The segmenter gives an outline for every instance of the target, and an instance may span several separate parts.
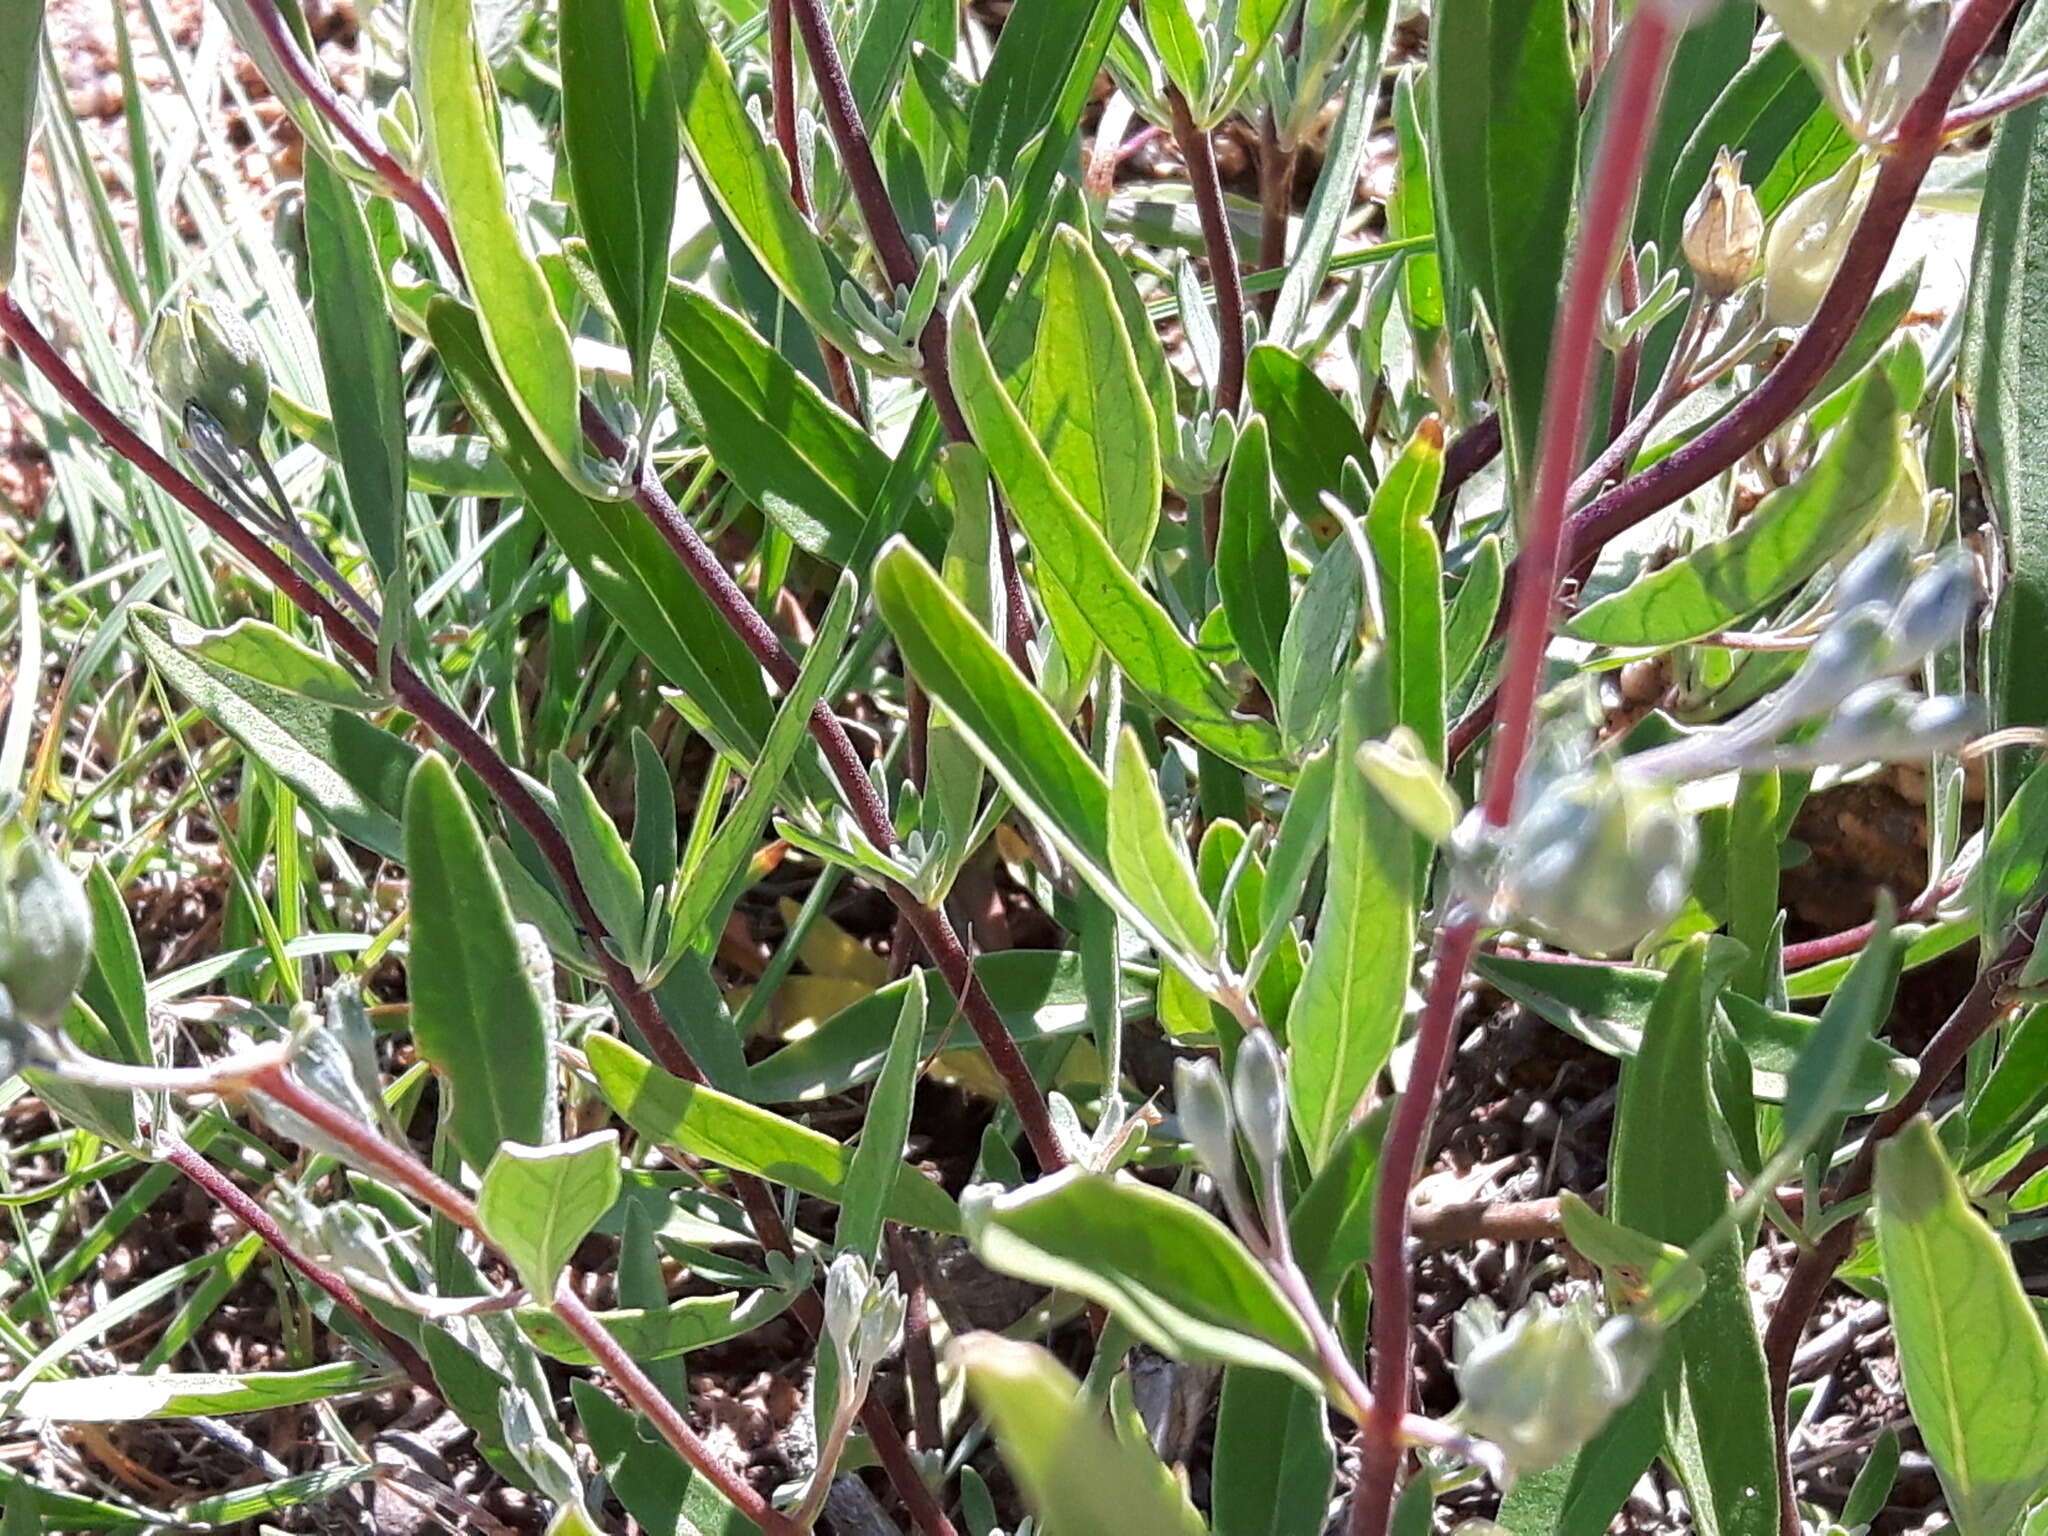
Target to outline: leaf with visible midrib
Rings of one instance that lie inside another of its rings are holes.
[[[1917,1116],[1878,1150],[1875,1177],[1878,1247],[1898,1341],[1901,1371],[1912,1415],[1941,1479],[1959,1536],[2002,1536],[2048,1482],[2048,1343],[2004,1244],[1969,1204],[1928,1119]]]
[[[431,753],[421,759],[408,784],[405,807],[405,856],[411,884],[410,984],[412,1029],[421,1053],[445,1077],[447,1098],[443,1119],[459,1152],[474,1168],[487,1169],[504,1142],[543,1143],[549,1132],[549,1047],[546,1021],[526,972],[507,901],[479,827],[447,763]]]

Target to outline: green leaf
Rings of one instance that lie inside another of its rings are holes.
[[[1195,113],[1203,113],[1208,104],[1211,85],[1208,51],[1189,7],[1180,0],[1143,0],[1141,9],[1145,30],[1172,84],[1189,100]]]
[[[591,1036],[587,1042],[590,1065],[606,1098],[617,1113],[642,1134],[694,1155],[835,1203],[841,1202],[851,1155],[838,1141],[711,1088],[686,1082],[665,1073],[630,1048],[606,1036]],[[962,1231],[959,1209],[943,1190],[912,1168],[899,1164],[887,1212],[888,1219],[952,1235]]]
[[[369,226],[351,188],[322,156],[307,155],[303,173],[304,222],[309,274],[313,291],[312,315],[332,418],[334,455],[341,467],[356,530],[383,584],[392,585],[402,567],[408,472],[408,446],[397,332],[389,319],[383,283]]]
[[[1664,983],[1662,972],[1597,963],[1578,964],[1484,955],[1475,960],[1475,970],[1491,984],[1575,1038],[1614,1058],[1631,1059],[1641,1051],[1649,1016]],[[1775,1010],[1733,993],[1724,995],[1719,1004],[1752,1066],[1754,1096],[1771,1103],[1786,1099],[1789,1077],[1812,1045],[1818,1021],[1811,1016]],[[1866,1039],[1853,1056],[1853,1067],[1832,1106],[1837,1113],[1870,1111],[1896,1099],[1913,1080],[1913,1066],[1882,1040]]]
[[[651,889],[673,879],[678,864],[676,790],[659,749],[647,733],[636,725],[631,732],[634,773],[635,807],[630,846],[632,858],[644,889]]]
[[[626,1307],[595,1313],[604,1327],[634,1359],[644,1362],[662,1361],[751,1332],[786,1311],[797,1293],[785,1290],[764,1290],[746,1294],[730,1292],[683,1297],[654,1308]],[[522,1332],[548,1356],[571,1365],[587,1367],[598,1364],[582,1340],[544,1306],[522,1306],[515,1314]]]
[[[1217,921],[1198,885],[1187,855],[1185,839],[1174,833],[1152,768],[1134,729],[1127,725],[1116,742],[1109,796],[1109,857],[1111,874],[1132,901],[1149,913],[1158,929],[1194,956],[1207,959],[1216,953],[1218,941]]]
[[[1396,721],[1411,728],[1423,743],[1432,762],[1442,766],[1445,752],[1444,672],[1445,631],[1440,550],[1429,520],[1442,476],[1443,448],[1441,425],[1431,417],[1413,435],[1373,495],[1364,526],[1378,572]]]
[[[1359,39],[1347,72],[1331,78],[1324,88],[1334,94],[1341,90],[1343,109],[1328,132],[1324,162],[1299,227],[1264,336],[1279,345],[1300,345],[1309,315],[1331,276],[1336,245],[1352,215],[1357,184],[1376,141],[1371,130],[1378,109],[1379,89],[1363,87],[1363,81],[1379,68],[1379,40],[1384,27],[1385,9],[1375,5],[1358,28]],[[1417,268],[1434,270],[1433,254],[1417,251],[1404,265],[1404,276]],[[1411,236],[1429,231],[1409,230]],[[1395,216],[1389,207],[1390,227]]]
[[[621,1185],[617,1132],[605,1129],[570,1141],[536,1147],[509,1141],[499,1147],[484,1171],[478,1205],[479,1219],[490,1242],[511,1261],[528,1293],[544,1303],[554,1296],[557,1283],[574,1252],[618,1198]]]
[[[1018,168],[1035,141],[1042,139],[1033,161],[1064,161],[1079,113],[1094,83],[1113,27],[1123,7],[1114,0],[1038,0],[1015,11],[1015,27],[1006,21],[975,96],[969,121],[970,172],[985,177],[999,175],[1012,184],[1012,224],[1030,234],[1029,221],[1036,213],[1036,199],[1027,195],[1032,176],[1019,177]]]
[[[351,1360],[297,1370],[233,1374],[204,1372],[192,1373],[125,1374],[32,1382],[9,1407],[12,1414],[72,1423],[115,1423],[261,1412],[379,1390],[399,1379],[389,1368]]]
[[[1385,656],[1371,654],[1356,666],[1346,687],[1334,757],[1335,775],[1329,826],[1326,887],[1310,958],[1287,1021],[1293,1120],[1312,1169],[1321,1167],[1392,1051],[1405,1008],[1415,937],[1413,898],[1415,837],[1353,763],[1359,746],[1392,728],[1392,685]]]
[[[1403,69],[1395,76],[1392,115],[1396,138],[1395,187],[1387,205],[1388,232],[1392,239],[1434,237],[1436,231],[1433,180],[1421,109],[1417,101],[1417,72]],[[1401,294],[1411,327],[1422,343],[1442,329],[1446,318],[1441,263],[1433,250],[1412,255],[1404,259],[1401,277]]]
[[[1786,1077],[1782,1157],[1800,1157],[1841,1110],[1844,1099],[1853,1093],[1859,1060],[1866,1059],[1876,1031],[1890,1015],[1900,967],[1901,948],[1896,939],[1889,897],[1881,891],[1875,930],[1848,975],[1824,1007],[1806,1046],[1799,1053]]]
[[[559,21],[563,149],[579,222],[603,287],[643,388],[668,286],[669,253],[680,158],[678,113],[653,0],[564,0]]]
[[[1917,1116],[1877,1150],[1875,1185],[1878,1247],[1909,1407],[1940,1478],[1959,1536],[2002,1536],[2048,1483],[2048,1343],[2003,1242],[1970,1206],[1928,1119]]]
[[[2009,797],[1993,828],[1974,876],[1972,892],[1980,919],[1986,962],[2009,944],[2017,918],[2048,879],[2048,763],[2036,767]]]
[[[1501,403],[1511,466],[1522,471],[1532,460],[1572,204],[1579,112],[1563,6],[1558,0],[1446,0],[1432,17],[1431,92],[1440,257],[1447,256],[1446,287],[1455,329],[1465,330],[1472,309],[1466,295],[1475,291],[1497,334],[1506,380],[1506,399]]]
[[[143,1066],[153,1062],[146,977],[135,931],[122,896],[104,862],[96,859],[85,874],[84,889],[92,912],[93,954],[92,968],[80,986],[80,997],[104,1024],[115,1044],[117,1059]]]
[[[568,334],[538,263],[524,247],[498,150],[495,92],[473,30],[472,0],[418,0],[410,12],[409,52],[413,89],[429,159],[443,196],[468,287],[478,304],[485,347],[519,414],[550,462],[573,483],[588,489],[579,412],[579,381]]]
[[[680,111],[683,140],[700,185],[725,216],[743,244],[787,300],[818,334],[856,357],[863,350],[851,325],[839,316],[837,277],[820,241],[792,200],[787,172],[762,139],[739,97],[728,62],[707,33],[698,0],[662,0],[661,20],[666,39],[672,89]]]
[[[518,416],[485,355],[474,313],[452,302],[436,301],[429,309],[429,328],[436,352],[524,490],[526,502],[600,602],[652,664],[711,720],[720,747],[749,761],[757,754],[772,713],[758,666],[732,629],[681,567],[650,521],[637,507],[587,498],[557,471]]]
[[[1039,1529],[1076,1535],[1117,1530],[1123,1536],[1203,1536],[1204,1528],[1146,1446],[1113,1434],[1080,1384],[1044,1349],[988,1333],[972,1333],[955,1342],[952,1357],[964,1368],[970,1389],[995,1431],[995,1439],[1032,1508],[1040,1514]]]
[[[388,858],[401,857],[400,815],[408,776],[421,755],[416,748],[349,712],[333,709],[201,661],[195,653],[206,633],[177,616],[140,605],[129,612],[129,631],[154,669],[343,835]]]
[[[962,308],[950,332],[949,355],[961,405],[1030,542],[1041,578],[1056,582],[1133,685],[1155,709],[1180,725],[1193,740],[1240,766],[1275,777],[1290,777],[1276,733],[1268,722],[1239,714],[1218,680],[1163,607],[1122,563],[1109,541],[1061,484],[1017,407],[1004,390],[971,314]]]
[[[1068,732],[1051,706],[998,649],[917,553],[898,539],[885,548],[874,569],[874,597],[910,672],[938,702],[999,784],[1047,834],[1095,890],[1168,955],[1177,947],[1157,926],[1150,912],[1127,894],[1112,872],[1109,784]]]
[[[1289,563],[1273,501],[1271,455],[1264,417],[1254,415],[1241,431],[1223,482],[1221,526],[1215,568],[1219,596],[1240,654],[1271,696],[1278,694],[1280,648],[1293,598]]]
[[[1668,182],[1645,182],[1649,192],[1638,211],[1636,224],[1638,239],[1655,239],[1660,251],[1677,251],[1689,205],[1706,182],[1715,156],[1723,146],[1744,156],[1744,177],[1754,187],[1765,178],[1818,110],[1834,116],[1824,105],[1809,69],[1789,43],[1779,40],[1750,59],[1722,88],[1706,114],[1697,117]],[[1766,218],[1777,209],[1764,207]]]
[[[1275,1283],[1229,1229],[1197,1204],[1128,1178],[1070,1167],[1032,1184],[973,1202],[964,1208],[970,1241],[981,1260],[996,1271],[1073,1292],[1101,1304],[1146,1343],[1175,1359],[1210,1360],[1277,1371],[1315,1389],[1320,1383],[1312,1340]]]
[[[1965,353],[1958,380],[1968,412],[1981,485],[2006,554],[2006,579],[1994,614],[1986,663],[1987,695],[1998,727],[2048,725],[2048,668],[2040,667],[2033,645],[2048,628],[2048,452],[2043,451],[2043,423],[2048,421],[2048,374],[2040,365],[2048,337],[2048,114],[2037,100],[2000,118],[1986,176],[1968,303]],[[2035,8],[2023,17],[2013,37],[2014,52],[2038,47],[2048,35],[2048,13]]]
[[[1288,1536],[1321,1528],[1329,1501],[1335,1458],[1327,1426],[1327,1409],[1320,1396],[1275,1373],[1239,1368],[1226,1369],[1219,1399],[1211,1477],[1211,1524],[1216,1536]]]
[[[410,981],[412,1030],[420,1052],[443,1075],[448,1099],[442,1118],[457,1149],[472,1168],[488,1168],[502,1143],[540,1144],[548,1140],[553,1119],[549,1027],[526,971],[502,885],[489,858],[481,831],[446,761],[431,753],[422,757],[408,784],[405,806],[405,862],[411,884]]]
[[[554,752],[548,762],[548,784],[578,874],[598,914],[631,963],[641,954],[646,905],[641,877],[625,841],[579,770],[561,752]]]
[[[891,466],[888,456],[774,347],[763,341],[745,321],[694,287],[678,283],[670,291],[661,333],[679,369],[685,415],[724,473],[805,551],[842,566],[853,563],[868,536],[868,518],[883,503]]]
[[[902,1164],[913,1104],[913,1093],[922,1050],[927,1002],[924,972],[920,969],[908,976],[885,1064],[870,1099],[859,1142],[846,1171],[843,1206],[835,1235],[836,1247],[859,1255],[872,1267],[879,1258],[887,1200]]]
[[[1572,636],[1599,644],[1669,646],[1699,639],[1745,620],[1854,547],[1883,506],[1902,468],[1897,402],[1887,373],[1880,367],[1867,375],[1846,417],[1805,476],[1767,496],[1734,531],[1585,608],[1566,628]]]
[[[1504,587],[1504,565],[1499,535],[1489,533],[1476,548],[1445,616],[1445,680],[1448,691],[1462,689],[1485,653]]]
[[[1763,1354],[1744,1276],[1742,1240],[1731,1223],[1703,1255],[1705,1290],[1674,1326],[1664,1348],[1676,1356],[1657,1375],[1663,1396],[1665,1454],[1684,1486],[1702,1536],[1772,1536],[1778,1523],[1775,1443]],[[1642,1052],[1624,1067],[1612,1151],[1609,1213],[1613,1222],[1687,1251],[1723,1223],[1731,1204],[1727,1178],[1717,1157],[1702,1156],[1700,1138],[1672,1134],[1674,1126],[1705,1128],[1716,1113],[1708,1075],[1708,1027],[1720,977],[1707,975],[1707,940],[1700,936],[1681,949],[1646,1022]]]
[[[1372,1201],[1388,1114],[1382,1108],[1364,1116],[1346,1129],[1325,1163],[1291,1209],[1288,1222],[1298,1258],[1314,1293],[1326,1303],[1336,1296],[1344,1280],[1369,1258],[1373,1223]]]
[[[759,1528],[730,1504],[709,1480],[702,1477],[662,1438],[650,1420],[623,1407],[592,1382],[576,1378],[571,1384],[578,1419],[616,1497],[649,1536],[755,1536]]]
[[[4,293],[13,277],[22,195],[30,147],[35,128],[42,49],[43,0],[13,0],[0,15],[0,293]]]
[[[169,627],[191,655],[211,667],[240,675],[262,685],[340,709],[366,713],[379,707],[379,701],[369,695],[346,668],[269,623],[245,618],[222,630],[198,630],[175,618]]]
[[[1331,537],[1337,529],[1321,505],[1321,495],[1342,493],[1344,463],[1354,461],[1367,470],[1373,461],[1357,425],[1347,409],[1306,363],[1282,347],[1263,342],[1251,350],[1246,363],[1246,388],[1253,405],[1268,423],[1274,474],[1293,513],[1321,537]]]

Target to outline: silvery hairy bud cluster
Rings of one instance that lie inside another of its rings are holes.
[[[1764,319],[1770,325],[1797,327],[1810,322],[1845,255],[1867,196],[1861,187],[1863,167],[1860,157],[1852,157],[1835,175],[1800,194],[1777,215],[1764,246]]]
[[[1601,1319],[1588,1296],[1581,1292],[1560,1309],[1539,1295],[1503,1323],[1495,1304],[1482,1298],[1469,1304],[1455,1319],[1455,1358],[1461,1401],[1457,1417],[1472,1433],[1499,1446],[1511,1476],[1544,1470],[1584,1446],[1639,1389],[1654,1358],[1657,1339],[1649,1326],[1627,1316]]]
[[[1627,952],[1672,921],[1683,907],[1699,854],[1698,834],[1692,818],[1678,807],[1672,785],[1622,774],[1612,762],[1600,760],[1555,779],[1526,797],[1499,849],[1494,900],[1496,920],[1511,922],[1578,954],[1605,955]]]
[[[147,344],[147,361],[155,387],[181,423],[196,409],[212,419],[233,446],[246,449],[257,446],[268,412],[269,376],[255,336],[241,316],[230,309],[190,298],[161,316]]]
[[[1711,172],[1687,213],[1681,248],[1705,298],[1723,299],[1747,282],[1756,267],[1763,240],[1763,219],[1754,193],[1741,179],[1742,155],[1731,155],[1725,147],[1718,151]]]
[[[859,1402],[876,1368],[897,1350],[907,1308],[894,1274],[877,1284],[865,1261],[857,1253],[841,1252],[827,1270],[824,1309],[826,1331],[835,1349],[841,1374],[841,1400]]]

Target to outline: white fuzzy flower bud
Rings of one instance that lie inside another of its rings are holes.
[[[1621,774],[1605,763],[1574,773],[1552,785],[1516,818],[1503,844],[1498,901],[1502,917],[1574,951],[1594,956],[1626,952],[1670,922],[1683,907],[1698,854],[1698,835],[1692,819],[1680,810],[1668,785]]]
[[[1490,1302],[1470,1322],[1460,1314],[1457,1377],[1462,1399],[1458,1417],[1473,1433],[1499,1446],[1513,1474],[1541,1471],[1585,1445],[1640,1386],[1650,1355],[1637,1346],[1642,1330],[1624,1317],[1601,1323],[1588,1297],[1581,1293],[1560,1310],[1539,1295],[1501,1326]]]

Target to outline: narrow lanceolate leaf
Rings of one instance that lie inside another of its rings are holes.
[[[1970,291],[1965,361],[1959,375],[1970,418],[1981,482],[2005,548],[2006,575],[1992,627],[1986,689],[1998,727],[2048,725],[2048,672],[2029,649],[2048,626],[2048,451],[2044,451],[2044,423],[2048,423],[2048,372],[2039,363],[2048,345],[2048,149],[2048,109],[2037,101],[2006,114],[1999,124],[1986,180]],[[2048,40],[2048,12],[2035,7],[2026,14],[2014,36],[2015,53]]]
[[[637,956],[640,951],[645,908],[642,878],[628,847],[581,772],[560,751],[550,755],[548,781],[578,874],[611,936]]]
[[[927,1003],[925,971],[913,970],[908,980],[884,1065],[875,1087],[845,1181],[845,1199],[835,1236],[839,1250],[857,1253],[872,1266],[878,1261],[887,1203],[902,1160],[911,1117],[916,1076],[922,1050]]]
[[[1070,735],[1049,703],[1002,653],[915,551],[899,539],[885,548],[874,569],[874,597],[911,674],[944,709],[950,722],[996,780],[1098,893],[1201,986],[1213,979],[1198,958],[1185,954],[1148,908],[1133,897],[1114,874],[1110,846],[1110,787],[1104,775]]]
[[[560,15],[560,61],[562,76],[563,148],[579,218],[594,264],[643,387],[668,285],[668,262],[680,151],[677,108],[653,0],[565,0]]]
[[[617,1199],[621,1185],[617,1132],[607,1130],[543,1147],[509,1142],[501,1146],[485,1171],[478,1203],[479,1217],[489,1240],[513,1265],[529,1294],[544,1303],[553,1297],[557,1281],[575,1251]]]
[[[1215,571],[1220,598],[1241,657],[1271,695],[1279,688],[1279,647],[1286,628],[1292,597],[1290,570],[1272,493],[1272,466],[1265,418],[1255,415],[1241,432],[1224,480],[1220,536]]]
[[[1498,335],[1507,380],[1504,410],[1512,465],[1526,466],[1533,450],[1572,201],[1579,111],[1563,6],[1558,0],[1447,0],[1432,17],[1431,92],[1440,256],[1446,256],[1445,285],[1454,325],[1463,330],[1472,313],[1466,295],[1476,291]]]
[[[1003,388],[970,311],[957,310],[948,349],[962,406],[1029,540],[1041,576],[1058,584],[1130,681],[1159,712],[1176,721],[1194,740],[1239,766],[1278,777],[1289,775],[1277,733],[1268,722],[1239,714],[1214,675],[1165,610],[1120,561],[1108,539],[1060,483],[1017,408]]]
[[[1430,517],[1442,476],[1443,440],[1440,422],[1428,417],[1417,430],[1374,494],[1366,520],[1366,532],[1378,571],[1396,720],[1415,731],[1435,763],[1442,764],[1444,749],[1444,617],[1441,558]]]
[[[1971,1207],[1928,1120],[1918,1116],[1878,1150],[1875,1180],[1880,1258],[1899,1346],[1900,1365],[1913,1418],[1941,1480],[1959,1536],[2001,1536],[2048,1484],[2048,1342],[2003,1242]]]
[[[477,823],[446,761],[432,754],[422,757],[406,789],[405,852],[411,892],[410,981],[413,1033],[421,1053],[442,1074],[448,1102],[443,1120],[458,1151],[474,1168],[487,1168],[504,1142],[544,1143],[552,1130],[548,1026],[525,968],[506,898]]]
[[[852,562],[861,548],[869,516],[882,502],[889,479],[890,459],[872,439],[821,394],[814,383],[740,318],[694,287],[677,283],[670,291],[661,329],[680,374],[686,415],[724,473],[805,551],[843,566]]]
[[[678,107],[684,144],[703,187],[784,297],[819,335],[854,353],[861,349],[850,325],[838,316],[837,280],[821,243],[792,201],[787,172],[765,144],[742,103],[728,63],[706,31],[698,0],[662,0],[661,12],[672,90]]]
[[[1216,920],[1198,885],[1183,840],[1171,827],[1153,769],[1133,728],[1125,727],[1116,744],[1110,790],[1109,851],[1112,875],[1140,906],[1151,914],[1157,926],[1193,955],[1204,958],[1214,954],[1218,941]]]
[[[7,289],[13,274],[20,215],[20,202],[37,110],[44,0],[13,0],[0,15],[0,293]]]
[[[393,1383],[394,1373],[364,1362],[351,1361],[277,1372],[129,1374],[34,1382],[24,1388],[10,1410],[18,1416],[77,1423],[100,1423],[252,1413],[378,1390]]]
[[[222,630],[191,631],[189,626],[180,626],[189,652],[203,663],[315,702],[358,712],[374,710],[379,704],[344,667],[276,627],[253,619],[242,619]]]
[[[780,1315],[792,1303],[794,1291],[764,1290],[746,1294],[727,1292],[714,1295],[682,1297],[659,1307],[621,1307],[596,1314],[606,1329],[634,1358],[643,1362],[663,1361],[744,1334]],[[536,1346],[551,1357],[578,1366],[592,1366],[597,1362],[584,1342],[547,1308],[536,1305],[519,1308],[515,1315],[522,1331]]]
[[[488,351],[520,414],[551,461],[575,483],[587,486],[579,414],[579,383],[568,334],[538,264],[522,243],[497,144],[494,87],[474,36],[471,0],[420,0],[411,9],[410,60],[425,141],[464,268],[465,282],[477,301]]]
[[[1205,1536],[1204,1528],[1146,1447],[1114,1434],[1081,1384],[1041,1347],[981,1332],[965,1335],[953,1346],[952,1359],[963,1367],[976,1400],[995,1428],[997,1445],[1046,1531],[1071,1533],[1116,1531],[1122,1536]]]
[[[1664,1455],[1683,1482],[1702,1536],[1768,1536],[1777,1529],[1777,1491],[1771,1414],[1763,1356],[1743,1272],[1743,1245],[1732,1223],[1703,1256],[1705,1283],[1700,1299],[1676,1322],[1646,1393],[1662,1399]],[[1701,1156],[1701,1140],[1672,1133],[1675,1126],[1706,1127],[1716,1113],[1708,1071],[1709,1027],[1718,977],[1709,975],[1706,939],[1700,938],[1680,952],[1645,1023],[1642,1052],[1624,1067],[1611,1164],[1611,1219],[1650,1238],[1688,1250],[1722,1222],[1731,1204],[1727,1178],[1717,1157]]]
[[[772,713],[758,667],[728,624],[680,566],[657,531],[637,507],[586,498],[548,459],[489,363],[476,315],[459,304],[439,299],[429,309],[430,338],[461,393],[517,479],[527,503],[599,601],[665,678],[683,691],[712,724],[717,746],[750,760],[758,753]]]
[[[1312,1167],[1322,1165],[1391,1052],[1405,1008],[1414,943],[1413,874],[1415,839],[1405,820],[1374,790],[1354,762],[1359,745],[1386,734],[1394,723],[1389,667],[1383,654],[1361,660],[1347,682],[1337,738],[1327,851],[1326,891],[1317,921],[1313,951],[1287,1021],[1293,1119]]]
[[[644,1135],[697,1156],[835,1203],[842,1199],[851,1155],[840,1143],[806,1127],[718,1091],[671,1076],[628,1047],[606,1036],[591,1036],[587,1043],[590,1065],[608,1102],[625,1120]],[[949,1234],[961,1231],[959,1208],[941,1188],[899,1161],[887,1209],[888,1219]]]
[[[1881,511],[1903,468],[1897,414],[1901,407],[1886,371],[1880,366],[1869,371],[1844,419],[1806,475],[1766,497],[1735,531],[1586,608],[1567,628],[1575,637],[1606,645],[1673,645],[1696,640],[1741,622],[1856,546]]]
[[[983,1262],[1004,1273],[1075,1292],[1100,1303],[1148,1344],[1175,1358],[1219,1361],[1277,1371],[1313,1388],[1319,1385],[1313,1343],[1277,1286],[1229,1228],[1196,1204],[1128,1177],[1072,1168],[965,1209],[970,1239]]]
[[[312,311],[331,414],[334,454],[340,465],[357,531],[382,583],[393,584],[401,568],[408,474],[408,450],[397,333],[387,314],[384,286],[367,221],[348,183],[319,155],[307,156],[303,176],[305,237],[313,297]]]
[[[407,780],[420,756],[418,749],[356,715],[293,694],[202,659],[198,653],[207,632],[172,614],[139,606],[130,612],[129,631],[155,671],[255,758],[301,796],[304,803],[344,835],[389,858],[401,857],[400,817]]]
[[[1211,1518],[1215,1536],[1284,1536],[1322,1527],[1336,1460],[1327,1425],[1327,1408],[1319,1395],[1277,1374],[1243,1368],[1226,1370],[1219,1399],[1212,1470]]]

